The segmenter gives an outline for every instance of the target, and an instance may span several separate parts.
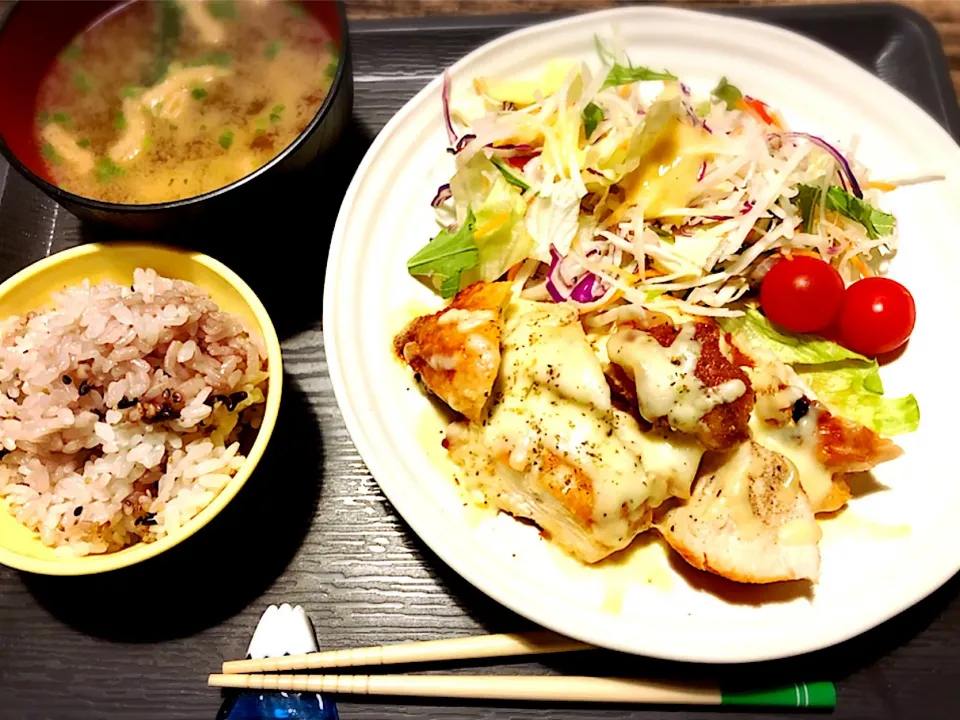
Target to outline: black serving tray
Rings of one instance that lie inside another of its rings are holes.
[[[384,123],[445,66],[497,35],[556,16],[530,15],[354,22],[351,30],[356,74],[354,123],[336,151],[298,185],[280,187],[262,201],[256,220],[180,234],[168,241],[203,248],[239,272],[262,298],[282,337],[287,380],[276,432],[260,467],[237,498],[205,529],[173,550],[138,567],[90,578],[46,578],[0,569],[0,718],[173,718],[214,720],[222,698],[203,683],[223,660],[242,656],[261,612],[270,603],[300,603],[313,619],[321,646],[328,649],[530,628],[528,623],[497,605],[454,574],[411,533],[385,500],[350,441],[332,393],[323,348],[320,311],[326,249],[340,201],[357,164]],[[960,707],[960,579],[955,578],[916,607],[857,639],[809,656],[755,666],[698,667],[599,653],[509,664],[498,672],[697,677],[775,683],[827,678],[839,684],[838,718],[948,718]],[[808,7],[736,7],[710,10],[775,23],[826,43],[913,98],[958,139],[960,114],[943,51],[932,25],[916,12],[894,5],[818,6]],[[4,165],[0,165],[0,281],[42,256],[104,235],[84,226]],[[498,718],[514,719],[703,718],[706,712],[519,705],[385,703],[347,698],[339,705],[343,720]],[[801,712],[779,713],[723,712],[729,718],[794,718]]]

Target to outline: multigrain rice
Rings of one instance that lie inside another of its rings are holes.
[[[205,292],[188,282],[160,277],[154,270],[135,270],[132,287],[105,282],[93,287],[88,281],[54,295],[54,308],[0,320],[0,493],[18,520],[38,533],[43,543],[71,556],[110,552],[138,542],[150,542],[174,532],[208,505],[241,466],[245,430],[259,428],[267,381],[266,353],[261,339],[247,331],[239,319],[221,311]]]

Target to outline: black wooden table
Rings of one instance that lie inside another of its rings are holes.
[[[200,237],[175,238],[218,256],[241,274],[262,298],[281,334],[287,375],[279,423],[263,463],[240,495],[203,531],[163,556],[132,569],[90,578],[54,578],[26,575],[0,566],[0,718],[182,718],[213,720],[222,698],[205,687],[205,677],[225,659],[242,656],[261,611],[270,603],[299,603],[309,612],[323,649],[525,629],[530,625],[485,597],[445,567],[398,518],[361,461],[344,427],[327,374],[321,332],[321,294],[327,243],[345,186],[374,135],[397,109],[454,58],[516,24],[516,19],[487,20],[483,29],[455,19],[425,25],[361,24],[354,28],[357,122],[338,150],[302,187],[278,189],[251,218]],[[927,600],[879,628],[841,646],[803,658],[757,666],[691,667],[602,652],[496,666],[493,672],[603,674],[787,681],[808,678],[835,679],[839,690],[838,718],[954,718],[960,706],[960,580],[956,577]],[[0,167],[0,279],[37,258],[97,236],[4,167]],[[394,718],[521,718],[708,717],[707,710],[674,711],[489,705],[393,704],[347,699],[339,705],[343,720]],[[725,712],[732,719],[751,715]]]

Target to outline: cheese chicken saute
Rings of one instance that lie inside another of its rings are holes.
[[[537,80],[474,79],[472,91],[452,103],[449,77],[442,93],[452,175],[432,200],[443,230],[408,261],[408,271],[452,303],[444,310],[418,318],[394,339],[394,349],[431,391],[462,417],[448,428],[444,445],[459,468],[458,482],[499,510],[535,523],[547,537],[584,563],[595,563],[630,544],[638,534],[653,528],[691,565],[739,582],[760,583],[819,578],[818,513],[835,512],[852,496],[846,478],[902,454],[888,436],[915,430],[920,420],[916,399],[885,397],[876,356],[902,345],[912,332],[915,310],[909,291],[884,275],[899,243],[895,217],[879,209],[884,193],[938,177],[873,182],[852,148],[845,153],[815,135],[790,131],[782,114],[724,80],[700,101],[671,73],[632,65],[625,55],[598,45],[602,68],[564,61],[552,62]],[[900,324],[875,312],[878,296],[898,300]],[[839,343],[809,333],[831,334]]]
[[[459,293],[448,309],[418,319],[394,339],[395,351],[420,375],[424,385],[465,418],[450,424],[444,444],[460,469],[460,484],[482,493],[496,508],[536,523],[548,537],[579,559],[592,564],[629,545],[638,534],[653,527],[692,565],[738,581],[757,583],[819,577],[819,530],[814,514],[839,509],[851,495],[843,477],[900,455],[899,448],[867,427],[836,416],[814,398],[802,379],[787,365],[725,332],[711,319],[698,318],[676,323],[661,316],[627,321],[611,334],[587,335],[575,306],[513,298],[508,283],[478,283]]]

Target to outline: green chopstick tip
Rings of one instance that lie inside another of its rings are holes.
[[[789,686],[759,690],[739,690],[721,689],[721,705],[729,705],[779,707],[797,707],[834,708],[836,704],[836,690],[834,684],[830,682],[814,682],[810,683],[795,683]]]

